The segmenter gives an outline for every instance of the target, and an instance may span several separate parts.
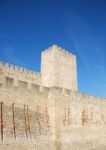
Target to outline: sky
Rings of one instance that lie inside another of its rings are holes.
[[[41,52],[49,47],[54,44],[56,44],[74,54],[77,56],[78,87],[79,91],[83,93],[87,93],[91,95],[102,97],[106,97],[106,35],[106,0],[0,0],[0,61],[6,62],[40,72],[40,65],[41,57],[40,59]]]

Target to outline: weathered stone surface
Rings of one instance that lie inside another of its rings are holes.
[[[77,91],[77,80],[76,61],[76,57],[68,52],[55,45],[43,52],[42,51],[41,73],[36,73],[32,71],[7,64],[1,62],[0,65],[0,150],[7,150],[13,149],[17,150],[19,149],[26,150],[76,150],[106,150],[106,99],[96,97],[81,93]]]
[[[59,87],[72,90],[77,90],[77,80],[76,63],[76,56],[61,48],[56,45],[53,45],[53,46],[46,50],[47,51],[42,52],[41,67],[42,84],[45,86],[50,87]]]

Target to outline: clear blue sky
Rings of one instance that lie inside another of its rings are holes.
[[[40,57],[41,51],[47,48],[53,44],[57,44],[62,47],[77,55],[78,73],[78,79],[79,91],[93,95],[96,95],[102,97],[106,97],[106,0],[0,0],[0,60],[30,69],[38,71],[40,70]]]

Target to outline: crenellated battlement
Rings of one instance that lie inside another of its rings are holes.
[[[75,58],[75,55],[74,55],[67,50],[64,49],[55,44],[53,46],[49,47],[49,48],[44,50],[42,53],[42,54],[46,54],[46,55],[50,53],[51,51],[56,50],[60,51],[60,52],[66,56],[70,57],[68,56],[74,56]]]
[[[6,88],[5,85],[5,83],[6,85],[9,79],[10,81],[8,82],[13,82],[11,81],[12,79],[14,83],[14,87],[15,85],[17,88],[19,81],[22,81],[28,84],[28,88],[30,89],[30,84],[32,83],[37,85],[41,85],[42,84],[41,75],[39,72],[34,72],[34,71],[23,68],[9,64],[8,63],[0,62],[1,77],[0,80],[1,78],[0,83],[3,85],[1,86]],[[12,83],[11,84],[12,86]]]
[[[84,93],[79,92],[66,89],[59,88],[55,87],[54,89],[56,90],[56,95],[59,97],[64,97],[62,96],[68,97],[68,101],[72,102],[73,100],[73,102],[82,103],[89,104],[91,103],[96,104],[100,104],[98,105],[103,104],[105,107],[106,105],[106,99],[104,98],[99,97],[91,95]],[[59,98],[60,100],[63,98]]]
[[[28,69],[17,66],[12,65],[8,63],[0,62],[0,68],[5,71],[5,70],[12,71],[17,72],[15,73],[20,73],[24,75],[26,74],[30,76],[36,76],[41,77],[41,74],[39,72],[35,72],[31,70],[28,70]]]

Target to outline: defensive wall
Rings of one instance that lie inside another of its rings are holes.
[[[76,56],[75,56],[61,48],[56,45],[54,45],[42,53],[41,66],[41,73],[39,73],[12,65],[6,63],[0,62],[0,150],[10,150],[14,149],[16,150],[20,149],[21,150],[106,150],[106,99],[88,95],[78,92],[77,85],[77,75]]]
[[[5,102],[5,96],[2,97],[3,92],[2,90],[0,94],[3,101],[2,105],[3,133],[3,143],[2,140],[2,136],[0,133],[1,139],[1,148],[5,150],[5,149],[9,149],[13,148],[17,149],[19,148],[23,150],[29,149],[33,150],[35,149],[44,150],[48,149],[65,150],[69,150],[71,146],[71,150],[75,150],[80,148],[82,150],[92,150],[92,149],[96,150],[98,149],[105,150],[106,146],[105,139],[106,141],[106,104],[105,99],[98,98],[96,97],[83,94],[73,91],[69,92],[68,90],[64,91],[59,88],[53,88],[49,90],[47,96],[42,97],[42,100],[33,104],[27,102],[25,103],[17,103],[18,100],[15,94],[16,101],[11,101],[13,100],[8,91],[7,99]],[[23,97],[23,101],[25,102],[24,96],[21,94],[20,98]],[[0,104],[0,117],[1,115],[1,102]],[[8,100],[13,103],[7,102]],[[15,132],[13,131],[15,126]]]
[[[27,83],[29,86],[30,89],[30,83],[35,83],[33,84],[41,85],[41,74],[33,71],[18,67],[19,66],[14,66],[7,63],[0,62],[0,84],[5,84],[6,77],[14,80],[14,86],[17,87],[18,85],[18,81],[22,81],[27,82]],[[12,82],[11,80],[10,82]]]

